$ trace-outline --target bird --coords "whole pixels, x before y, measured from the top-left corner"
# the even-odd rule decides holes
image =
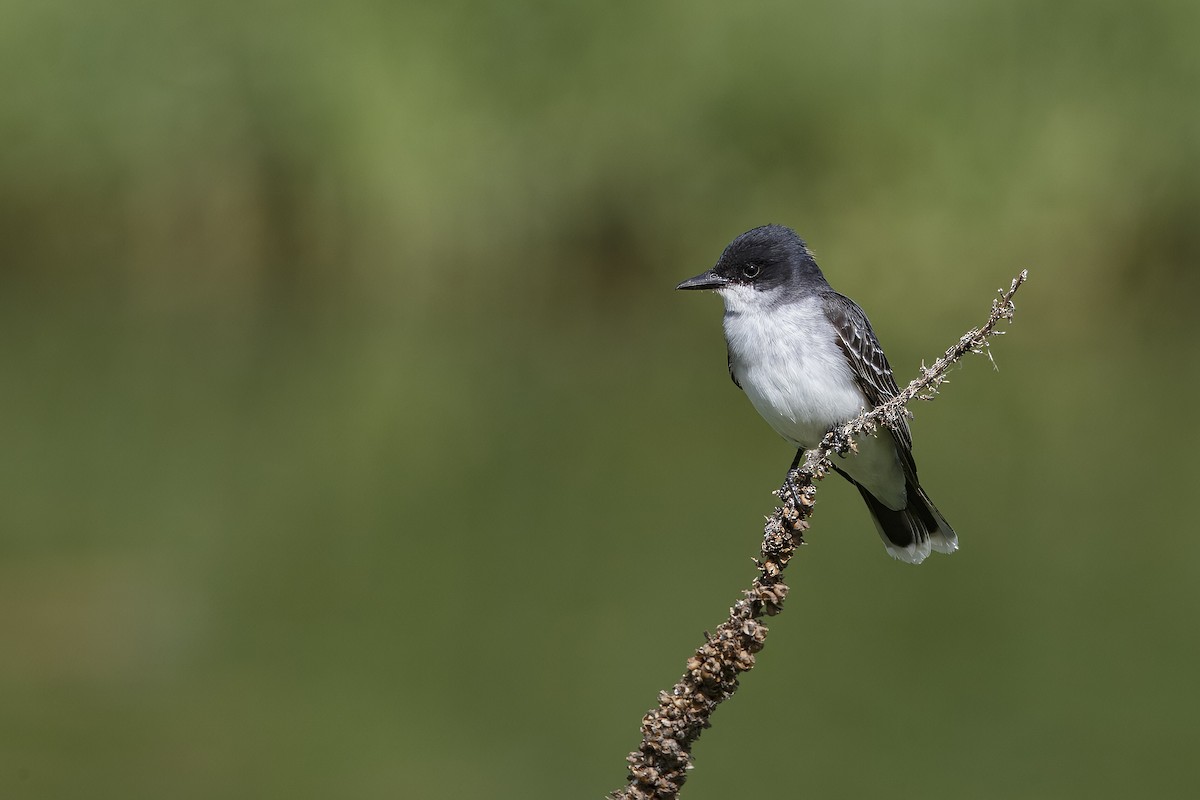
[[[899,391],[890,365],[864,311],[854,301],[832,289],[804,240],[788,227],[771,223],[742,233],[727,246],[713,268],[678,284],[677,290],[714,290],[724,301],[723,327],[727,346],[727,365],[730,377],[772,429],[797,448],[793,470],[807,450],[815,449],[827,432],[895,396]],[[889,555],[901,561],[918,565],[934,551],[949,554],[958,550],[958,538],[919,483],[908,423],[902,419],[895,427],[886,427],[856,443],[856,451],[835,458],[834,469],[859,490]]]

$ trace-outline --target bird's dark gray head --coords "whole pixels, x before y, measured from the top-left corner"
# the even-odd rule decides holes
[[[762,291],[768,291],[782,287],[793,287],[799,290],[824,284],[824,278],[803,240],[788,227],[773,224],[755,228],[736,237],[726,248],[717,263],[711,270],[679,284],[678,289],[719,289],[731,286],[743,286]]]

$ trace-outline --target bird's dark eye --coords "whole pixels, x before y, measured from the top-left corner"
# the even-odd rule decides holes
[[[747,263],[742,268],[742,273],[745,278],[750,279],[756,278],[761,273],[761,268],[759,265],[752,263]]]

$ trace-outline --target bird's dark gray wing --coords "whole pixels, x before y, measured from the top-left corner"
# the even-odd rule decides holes
[[[825,314],[837,333],[839,345],[852,369],[858,386],[872,406],[876,406],[900,393],[891,368],[865,314],[858,305],[843,295],[831,291],[821,294]],[[898,428],[891,430],[900,446],[902,460],[911,464],[912,439],[907,423],[902,419]]]
[[[740,389],[742,389],[742,387],[735,376],[732,361],[732,353],[727,351],[727,366],[730,378],[735,385]]]

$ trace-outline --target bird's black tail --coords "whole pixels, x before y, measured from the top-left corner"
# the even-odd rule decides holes
[[[958,549],[958,537],[939,512],[923,489],[912,479],[907,484],[907,506],[899,511],[890,509],[877,499],[866,489],[855,482],[871,513],[876,526],[889,554],[899,560],[918,565],[933,551],[950,554]]]

